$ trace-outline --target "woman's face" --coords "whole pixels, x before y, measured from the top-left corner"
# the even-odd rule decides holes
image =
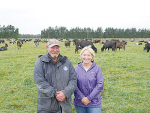
[[[81,61],[82,59],[83,63],[87,64],[90,63],[93,57],[91,53],[87,50],[85,50],[81,56]]]

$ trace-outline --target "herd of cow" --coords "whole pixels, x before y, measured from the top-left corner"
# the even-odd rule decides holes
[[[107,49],[108,49],[108,52],[111,47],[112,51],[116,51],[118,47],[120,52],[120,48],[123,48],[125,51],[125,45],[127,45],[127,42],[125,41],[120,42],[119,40],[110,39],[112,40],[108,41],[110,40],[106,40],[105,44],[104,42],[102,42],[103,46],[101,49],[102,52]],[[76,46],[75,51],[75,53],[79,51],[77,50],[84,48],[86,46],[91,45],[91,47],[97,54],[97,48],[92,44],[95,43],[100,43],[100,41],[98,41],[94,40],[94,42],[85,40],[82,40],[80,41],[76,39],[77,40],[73,40],[73,42]],[[150,42],[144,42],[146,43],[144,49],[145,51],[146,49],[148,53],[150,49]],[[65,45],[68,45],[66,43],[65,41]]]
[[[75,44],[75,55],[77,51],[78,54],[78,50],[84,48],[86,46],[92,45],[91,46],[91,47],[97,54],[97,49],[94,45],[94,43],[100,43],[100,41],[103,45],[103,47],[101,49],[102,52],[107,49],[108,49],[108,52],[111,47],[112,51],[116,51],[118,47],[120,51],[120,48],[123,48],[125,51],[125,47],[127,44],[127,42],[125,41],[120,42],[119,40],[111,39],[110,41],[108,40],[104,40],[107,42],[101,42],[101,40],[99,39],[95,39],[94,41],[90,40],[82,40],[75,39],[73,40],[72,41],[74,46]],[[33,40],[31,39],[26,39],[28,40],[22,39],[18,39],[14,40],[10,39],[9,40],[7,38],[7,41],[9,41],[10,44],[15,44],[17,40],[17,45],[18,49],[20,49],[24,42],[28,41],[28,42]],[[7,50],[8,44],[4,42],[6,41],[4,40],[0,40],[0,44],[1,43],[5,44],[5,46],[3,46],[0,48],[0,52],[1,51]],[[34,44],[37,48],[39,44],[39,42],[46,42],[46,43],[49,41],[45,40],[41,41],[41,39],[36,39],[34,42]],[[150,49],[150,41],[147,41],[143,50],[147,50],[148,53]],[[65,43],[66,48],[67,46],[71,47],[70,46],[71,41],[70,40],[66,40]],[[58,39],[61,41],[64,39]]]

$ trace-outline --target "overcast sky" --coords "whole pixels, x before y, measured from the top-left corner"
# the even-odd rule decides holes
[[[149,0],[0,0],[0,25],[3,26],[12,25],[16,28],[19,28],[19,33],[22,34],[40,34],[42,29],[46,29],[49,27],[53,27],[57,26],[60,27],[62,26],[67,28],[68,29],[78,27],[82,28],[87,27],[89,27],[94,30],[101,26],[103,30],[104,30],[109,27],[118,28],[131,28],[144,29],[142,28],[150,29],[150,4]]]

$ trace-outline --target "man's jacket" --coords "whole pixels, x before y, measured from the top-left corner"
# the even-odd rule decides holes
[[[48,53],[39,58],[36,63],[34,69],[34,78],[37,85],[37,110],[38,112],[43,111],[51,112],[55,112],[55,113],[60,111],[60,105],[62,108],[62,112],[65,113],[70,113],[72,112],[71,101],[71,96],[75,90],[77,85],[77,81],[76,74],[75,70],[72,64],[68,58],[62,55],[60,55],[60,58],[57,64],[55,65],[53,61],[50,57]],[[62,91],[66,96],[66,100],[62,102],[57,101],[56,97],[55,99],[56,93],[56,91]]]

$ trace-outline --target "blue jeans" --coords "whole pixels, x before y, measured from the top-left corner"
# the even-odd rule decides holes
[[[101,108],[97,108],[83,107],[74,105],[75,107],[76,112],[79,113],[101,113]]]

